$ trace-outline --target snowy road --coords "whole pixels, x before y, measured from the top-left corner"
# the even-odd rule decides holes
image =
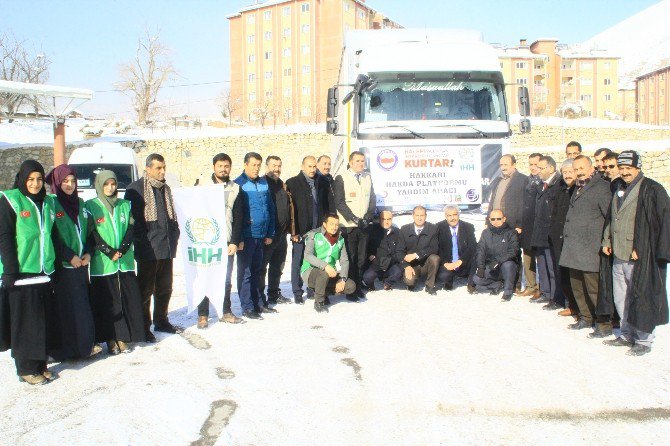
[[[213,322],[205,332],[195,329],[195,315],[186,315],[182,276],[177,273],[170,319],[189,327],[183,336],[159,335],[159,344],[138,346],[132,353],[92,361],[53,364],[61,378],[46,386],[31,388],[17,381],[9,353],[0,354],[0,445],[189,445],[237,444],[241,445],[386,444],[664,444],[670,436],[670,329],[660,326],[652,354],[637,358],[625,356],[625,348],[605,347],[600,340],[587,339],[587,332],[566,330],[570,318],[561,318],[517,297],[507,304],[490,295],[468,295],[462,287],[453,292],[440,291],[436,297],[402,290],[373,292],[365,303],[353,304],[337,296],[329,314],[318,314],[308,305],[278,305],[279,314],[236,326]],[[287,274],[281,286],[289,289]]]

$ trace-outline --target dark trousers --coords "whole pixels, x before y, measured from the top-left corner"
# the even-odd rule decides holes
[[[375,282],[376,279],[382,280],[384,284],[391,285],[398,282],[402,279],[403,271],[402,267],[398,264],[394,263],[385,271],[377,269],[374,265],[370,265],[367,270],[363,274],[363,281],[370,289],[374,290]]]
[[[366,255],[367,249],[367,233],[357,227],[351,228],[346,228],[342,228],[342,234],[345,241],[346,248],[349,261],[349,277],[356,285],[356,289],[360,289],[362,278],[367,257]]]
[[[153,295],[154,299],[153,318],[154,325],[160,325],[168,322],[168,308],[172,292],[173,276],[173,259],[162,259],[160,260],[137,260],[137,277],[142,298],[144,322],[145,329],[148,330],[152,322],[152,318],[150,310],[151,296]]]
[[[440,263],[436,281],[439,283],[444,283],[445,286],[453,287],[454,281],[456,277],[469,277],[471,272],[470,267],[467,263],[463,263],[458,269],[454,270],[447,270],[442,263],[441,265]]]
[[[237,285],[241,306],[243,312],[255,310],[260,310],[260,296],[258,292],[258,285],[263,267],[263,255],[264,239],[248,238],[244,238],[244,249],[237,252]]]
[[[560,306],[564,305],[562,296],[559,296],[557,284],[558,284],[557,277],[558,279],[557,263],[550,248],[546,247],[547,248],[533,248],[537,256],[536,259],[537,271],[539,275],[539,285],[542,298],[550,299]]]
[[[499,290],[501,285],[502,285],[504,295],[509,296],[513,294],[518,267],[517,263],[511,260],[509,260],[502,263],[499,267],[494,270],[487,267],[483,278],[476,275],[473,276],[473,281],[478,291],[488,291]]]
[[[573,293],[572,288],[570,281],[570,275],[569,268],[563,267],[559,267],[559,274],[560,288],[566,302],[563,306],[567,306],[567,308],[571,309],[574,314],[578,314],[579,310]]]
[[[281,277],[285,264],[287,253],[287,241],[286,234],[282,234],[274,238],[272,244],[264,246],[263,261],[263,267],[261,275],[259,279],[259,294],[263,301],[267,306],[267,297],[277,297],[280,293],[280,283]],[[267,296],[265,292],[266,278],[267,276]]]
[[[597,302],[599,287],[599,272],[589,272],[573,269],[569,269],[571,287],[580,313],[580,319],[589,324],[592,324],[596,318],[595,309]],[[611,328],[611,323],[603,321],[598,323],[601,329]]]
[[[325,297],[335,293],[335,286],[341,279],[339,275],[331,279],[325,271],[314,267],[310,272],[308,279],[308,287],[314,289],[315,302],[323,303],[325,301]],[[342,294],[353,294],[356,290],[356,285],[351,279],[347,279],[344,290],[343,290]]]
[[[232,313],[231,306],[232,273],[234,262],[235,255],[228,256],[228,261],[226,274],[225,285],[223,308],[223,314]],[[202,316],[209,317],[209,308],[210,300],[206,296],[198,306],[198,316]]]
[[[292,289],[294,297],[301,297],[303,293],[303,280],[300,274],[300,271],[304,257],[305,246],[304,242],[292,242],[292,253],[291,276]]]
[[[405,284],[410,287],[415,286],[419,278],[425,276],[425,282],[426,288],[430,288],[434,287],[437,273],[439,266],[440,259],[438,255],[432,254],[421,263],[414,264],[410,265],[415,273],[412,279],[408,279],[403,273],[403,279]]]
[[[47,361],[42,360],[20,359],[15,359],[15,364],[18,376],[33,375],[40,375],[47,370]]]

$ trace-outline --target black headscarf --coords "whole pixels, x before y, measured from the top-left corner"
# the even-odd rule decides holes
[[[41,189],[37,194],[33,194],[28,191],[26,184],[31,173],[38,172],[41,174],[43,181],[45,178],[45,172],[43,167],[37,160],[26,160],[21,165],[19,171],[16,176],[15,181],[14,188],[16,188],[24,195],[33,201],[40,208],[46,195],[46,190],[44,184]]]

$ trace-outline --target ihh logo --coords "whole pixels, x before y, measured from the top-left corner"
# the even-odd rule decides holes
[[[475,170],[475,166],[474,163],[461,163],[461,171],[473,171]]]
[[[479,200],[480,196],[479,192],[475,189],[469,189],[466,193],[466,198],[471,202],[475,202]]]

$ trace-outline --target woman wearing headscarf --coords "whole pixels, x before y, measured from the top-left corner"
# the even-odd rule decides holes
[[[95,342],[107,342],[108,351],[112,356],[129,350],[128,343],[145,341],[143,317],[140,292],[135,273],[135,266],[133,246],[133,224],[130,202],[117,197],[117,178],[113,171],[103,170],[96,175],[95,182],[97,197],[86,202],[85,206],[94,227],[91,237],[91,242],[95,247],[90,264],[91,286],[91,303],[95,325]]]
[[[47,369],[47,350],[52,340],[47,317],[51,312],[52,296],[50,277],[55,272],[54,223],[55,218],[53,198],[46,195],[44,184],[44,170],[41,164],[34,160],[26,160],[21,165],[13,188],[0,194],[0,270],[2,281],[3,314],[0,320],[1,345],[0,350],[11,348],[11,355],[14,359],[19,379],[32,385],[44,384],[57,377]]]
[[[85,210],[83,200],[78,197],[76,174],[73,168],[65,164],[56,167],[47,175],[46,180],[55,196],[54,205],[56,234],[60,242],[60,249],[56,251],[56,279],[54,283],[55,305],[58,311],[52,316],[60,321],[56,325],[60,330],[60,348],[49,351],[49,355],[57,361],[91,356],[100,352],[102,348],[95,343],[95,329],[89,299],[89,285],[88,266],[91,258],[86,242],[92,228]]]

